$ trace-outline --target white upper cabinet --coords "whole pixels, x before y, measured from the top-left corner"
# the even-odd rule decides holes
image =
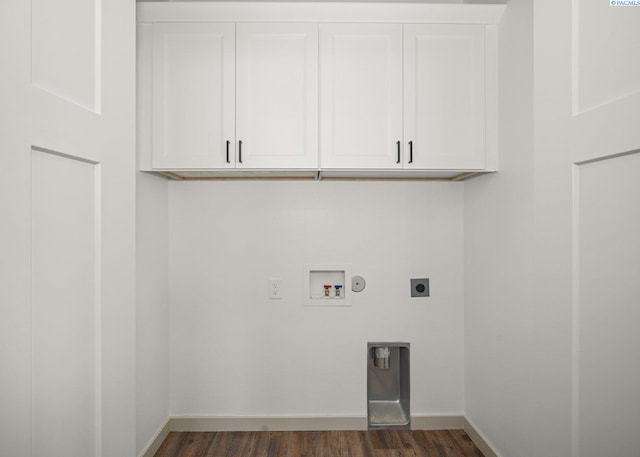
[[[235,142],[235,31],[234,24],[200,23],[157,23],[153,25],[152,118],[152,168],[157,169],[205,168],[226,168],[234,166],[233,146]],[[227,156],[227,144],[230,150]]]
[[[481,170],[485,168],[485,47],[484,26],[440,24],[414,25],[379,24],[329,24],[320,26],[321,96],[321,168],[386,169]]]
[[[320,24],[320,168],[387,168],[402,167],[402,24]]]
[[[243,23],[239,24],[197,23],[158,23],[153,25],[152,168],[161,170],[182,169],[214,169],[237,168],[267,169],[318,168],[318,24]]]
[[[236,26],[236,108],[237,168],[318,168],[318,25],[303,23],[241,23]]]
[[[348,177],[461,179],[474,173],[498,170],[498,104],[497,59],[498,25],[506,5],[439,5],[416,3],[395,5],[391,2],[339,4],[211,2],[140,2],[138,7],[138,140],[139,162],[141,170],[159,171],[179,179],[258,176],[314,178]]]
[[[404,127],[405,167],[423,169],[442,169],[479,170],[485,168],[485,26],[478,25],[426,24],[426,25],[404,25]]]

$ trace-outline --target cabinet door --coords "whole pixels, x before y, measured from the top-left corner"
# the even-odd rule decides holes
[[[237,168],[317,168],[318,125],[318,25],[312,24],[243,23],[237,24],[236,37],[237,79],[237,101],[236,128],[238,144]]]
[[[402,166],[398,142],[402,140],[402,25],[394,24],[320,24],[320,110],[321,114],[320,163],[322,168],[398,168]]]
[[[234,96],[235,92],[234,67],[235,37],[233,24],[199,23],[158,23],[153,26],[153,137],[152,167],[158,169],[204,168],[226,168],[234,166],[235,118]],[[229,157],[227,157],[227,141],[229,141]]]
[[[406,147],[412,142],[412,153],[405,154],[405,167],[428,169],[483,169],[485,165],[485,47],[484,26],[480,25],[404,25],[404,55],[405,127],[404,138]]]

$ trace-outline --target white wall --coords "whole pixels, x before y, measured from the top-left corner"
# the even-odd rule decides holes
[[[163,177],[140,172],[136,176],[136,225],[136,288],[136,357],[137,361],[136,384],[136,406],[137,410],[136,435],[136,455],[140,454],[169,416],[169,339],[168,276],[168,181]]]
[[[366,415],[366,342],[374,340],[407,341],[411,343],[412,414],[463,413],[463,234],[462,185],[458,183],[382,182],[347,182],[223,181],[219,182],[171,182],[169,194],[171,409],[173,415]],[[346,308],[303,307],[303,265],[307,263],[347,263],[368,282],[365,291],[353,295],[353,306]],[[409,278],[425,276],[431,278],[431,298],[410,299]],[[268,277],[284,278],[284,300],[267,300]]]
[[[530,441],[537,438],[528,427],[534,424],[530,411],[533,390],[530,358],[537,336],[530,319],[536,308],[530,296],[535,282],[532,277],[533,203],[533,114],[532,5],[530,1],[512,0],[500,26],[500,43],[500,172],[465,182],[465,412],[467,417],[504,456],[532,456]]]

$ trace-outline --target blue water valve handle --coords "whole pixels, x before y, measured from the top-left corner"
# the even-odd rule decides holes
[[[341,293],[341,291],[340,291],[343,286],[344,285],[335,285],[334,287],[336,292],[335,293],[336,297],[339,297]]]

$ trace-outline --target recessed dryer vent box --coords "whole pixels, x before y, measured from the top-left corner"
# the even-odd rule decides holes
[[[305,291],[304,302],[305,306],[351,306],[351,266],[342,264],[328,264],[323,265],[304,265]]]

